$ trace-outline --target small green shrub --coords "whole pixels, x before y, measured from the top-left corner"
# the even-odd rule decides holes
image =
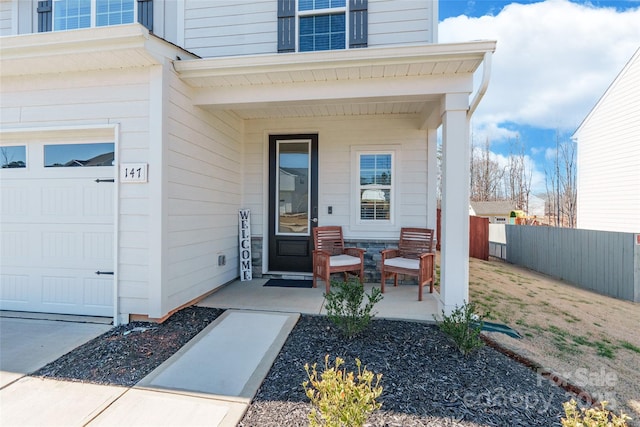
[[[445,315],[444,310],[442,312],[443,321],[436,321],[440,329],[451,338],[464,356],[466,356],[474,350],[483,346],[484,344],[480,337],[480,332],[483,325],[483,317],[476,314],[476,308],[475,303],[466,303],[461,307],[457,306],[449,316]]]
[[[325,355],[325,369],[319,378],[315,362],[311,367],[305,364],[308,380],[302,383],[306,395],[311,401],[313,407],[308,416],[311,427],[321,426],[332,427],[362,427],[370,414],[382,405],[375,400],[382,394],[383,388],[379,384],[383,374],[375,374],[362,367],[359,359],[355,359],[358,370],[357,375],[352,372],[346,373],[345,369],[340,367],[345,363],[343,359],[336,357],[334,366],[329,365],[329,355]]]
[[[626,427],[628,420],[632,419],[623,413],[618,416],[606,409],[607,401],[600,402],[601,408],[578,408],[576,401],[572,398],[570,401],[563,404],[566,418],[562,418],[561,422],[563,427]]]
[[[362,285],[357,279],[351,278],[347,282],[331,280],[331,291],[325,295],[327,301],[326,306],[328,317],[343,333],[347,338],[351,338],[357,335],[365,329],[369,324],[374,315],[372,312],[373,306],[383,298],[380,289],[376,288],[372,289],[371,294],[366,294]],[[365,295],[368,301],[363,305]]]

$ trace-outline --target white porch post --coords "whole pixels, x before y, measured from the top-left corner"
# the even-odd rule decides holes
[[[429,128],[427,130],[427,199],[427,222],[426,227],[435,230],[437,226],[437,181],[438,177],[437,162],[437,129]]]
[[[439,313],[442,309],[448,315],[458,306],[462,306],[468,299],[469,259],[469,164],[470,160],[469,145],[469,121],[467,115],[469,104],[469,95],[465,93],[445,94],[442,106],[442,116],[443,128],[442,133],[443,145],[442,149],[443,159],[442,181],[441,254],[441,288],[439,304]]]

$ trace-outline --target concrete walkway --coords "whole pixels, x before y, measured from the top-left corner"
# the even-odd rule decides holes
[[[298,318],[299,314],[228,310],[195,337],[177,353],[132,388],[81,383],[24,376],[110,328],[101,325],[0,318],[2,342],[0,349],[3,382],[0,386],[0,426],[15,426],[235,426],[239,422]],[[47,344],[49,335],[68,338],[52,340],[61,344],[57,349]],[[40,350],[37,360],[31,360],[31,353]],[[21,368],[15,368],[22,358],[25,362]]]

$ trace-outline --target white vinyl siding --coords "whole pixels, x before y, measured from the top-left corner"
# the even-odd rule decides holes
[[[375,47],[401,44],[430,43],[435,43],[433,26],[439,25],[431,19],[433,5],[433,1],[397,0],[368,0],[368,47]]]
[[[244,206],[252,211],[252,235],[262,237],[265,232],[265,220],[267,201],[267,149],[268,134],[282,134],[319,133],[319,202],[318,211],[319,225],[343,225],[346,238],[389,239],[397,238],[400,225],[425,227],[427,223],[425,212],[427,204],[427,162],[426,131],[416,129],[413,117],[347,116],[336,118],[325,118],[258,120],[247,121],[245,141]],[[351,226],[353,194],[351,149],[353,145],[369,148],[379,146],[388,149],[389,145],[398,146],[396,162],[397,173],[396,228],[382,229],[374,227],[364,229]],[[333,207],[331,216],[327,213],[329,205]]]
[[[241,207],[241,160],[242,122],[236,116],[223,112],[212,113],[194,106],[190,96],[194,92],[175,77],[171,76],[167,126],[168,137],[166,191],[167,222],[166,247],[166,276],[163,287],[163,310],[168,310],[184,304],[236,278],[238,274],[238,211]],[[226,256],[226,265],[218,266],[217,260],[220,255]]]
[[[214,2],[207,0],[185,0],[184,47],[188,50],[202,57],[228,56],[273,53],[277,52],[277,0],[218,0]]]
[[[12,24],[13,4],[13,0],[0,0],[0,36],[5,36],[13,34]]]
[[[261,0],[257,1],[243,0],[218,0],[214,2],[203,0],[185,0],[184,48],[202,57],[212,57],[277,53],[277,0]],[[433,5],[432,1],[398,0],[368,0],[368,47],[378,46],[435,42],[433,26],[438,24],[431,19]]]
[[[578,228],[636,233],[640,232],[640,143],[640,85],[640,49],[632,61],[621,73],[592,111],[577,133],[578,165],[577,175],[578,181],[577,218]]]

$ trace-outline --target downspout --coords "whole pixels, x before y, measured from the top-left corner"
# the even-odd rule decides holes
[[[490,79],[491,72],[492,52],[485,52],[483,62],[483,75],[482,79],[481,84],[472,101],[467,115],[468,119],[470,119],[477,108],[479,104],[487,90]]]

